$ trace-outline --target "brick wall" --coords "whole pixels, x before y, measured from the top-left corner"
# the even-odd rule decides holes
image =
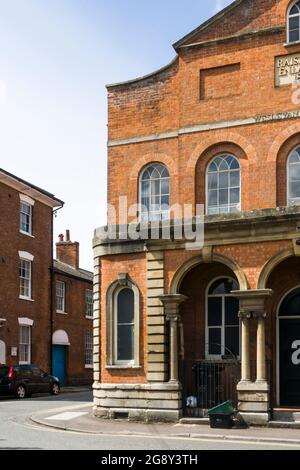
[[[50,342],[51,336],[50,313],[50,270],[52,257],[51,232],[52,209],[36,200],[33,211],[33,234],[35,238],[19,233],[20,207],[19,192],[5,185],[0,182],[0,204],[1,210],[0,251],[0,317],[7,319],[5,326],[0,329],[0,339],[5,341],[7,350],[7,363],[12,364],[18,363],[18,357],[11,357],[11,347],[19,347],[19,334],[18,317],[27,317],[35,321],[32,330],[32,361],[42,368],[49,371],[50,365]],[[33,302],[19,299],[19,256],[18,251],[25,251],[31,253],[34,257],[32,268],[32,296]]]

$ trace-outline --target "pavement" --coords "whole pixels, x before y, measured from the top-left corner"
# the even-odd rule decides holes
[[[245,429],[241,428],[224,429],[212,429],[208,424],[156,423],[150,423],[130,422],[126,420],[104,420],[93,416],[93,403],[82,404],[62,407],[44,411],[39,411],[31,415],[30,420],[36,424],[51,428],[67,431],[88,434],[108,436],[154,437],[163,439],[170,438],[197,439],[207,439],[219,441],[237,441],[247,443],[253,443],[278,444],[278,446],[285,444],[289,444],[300,447],[300,430],[295,429],[249,428]]]

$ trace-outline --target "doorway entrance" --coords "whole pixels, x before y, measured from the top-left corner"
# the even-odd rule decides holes
[[[279,338],[279,402],[280,406],[295,407],[300,408],[300,286],[285,296],[280,306],[278,318]]]

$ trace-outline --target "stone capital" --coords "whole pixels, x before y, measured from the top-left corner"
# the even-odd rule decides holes
[[[267,315],[268,314],[264,311],[255,311],[257,312],[253,312],[253,318],[256,319],[264,319],[262,320],[266,319]]]
[[[240,304],[240,318],[257,318],[264,317],[265,313],[265,303],[266,299],[272,295],[273,291],[270,289],[260,289],[256,290],[236,291],[231,292],[232,295],[239,300]]]
[[[239,310],[238,317],[244,320],[248,320],[252,318],[252,313],[246,310]]]
[[[163,295],[159,297],[164,307],[166,318],[169,321],[179,321],[180,319],[179,308],[180,304],[187,300],[187,297],[184,296],[180,294],[166,294],[168,295]]]

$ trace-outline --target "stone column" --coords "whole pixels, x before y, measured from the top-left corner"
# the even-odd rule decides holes
[[[251,315],[249,312],[240,310],[239,315],[241,319],[242,325],[241,351],[241,382],[249,382],[251,378],[250,371],[250,321]]]
[[[169,348],[170,355],[169,359],[170,363],[169,383],[179,383],[178,360],[178,324],[180,320],[180,316],[179,309],[180,304],[186,300],[185,296],[178,294],[173,295],[166,295],[159,297],[164,306],[166,316],[166,320],[169,321],[170,328],[169,343],[170,341]]]
[[[265,335],[265,325],[266,313],[262,312],[254,312],[254,318],[257,318],[257,365],[256,382],[267,382],[266,369],[266,358]]]
[[[234,291],[231,294],[240,300],[240,315],[242,319],[242,367],[241,380],[237,386],[238,396],[238,409],[240,417],[249,425],[265,425],[269,420],[269,386],[266,375],[265,327],[265,300],[272,294],[272,290],[268,289],[262,290]],[[250,327],[250,323],[255,321],[257,318],[257,333],[256,337],[257,345],[257,356],[256,381],[251,381],[250,368],[250,336],[249,331]]]

